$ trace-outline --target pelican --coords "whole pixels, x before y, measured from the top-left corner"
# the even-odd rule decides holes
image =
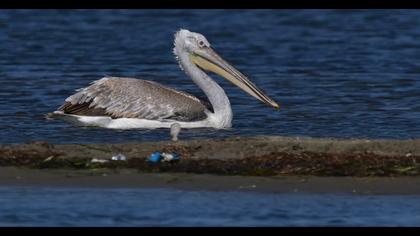
[[[250,95],[268,105],[278,109],[279,105],[254,84],[244,75],[223,59],[214,51],[206,38],[201,34],[189,31],[181,28],[175,35],[173,51],[181,68],[206,95],[209,101],[201,100],[194,96],[185,92],[176,90],[152,81],[131,78],[115,77],[106,77],[92,82],[90,86],[80,89],[74,94],[68,97],[62,105],[54,112],[49,117],[62,119],[83,126],[96,126],[113,129],[158,128],[170,128],[174,123],[178,123],[181,128],[197,128],[208,127],[217,129],[230,128],[233,115],[229,99],[223,89],[211,78],[204,71],[215,73],[231,82]]]

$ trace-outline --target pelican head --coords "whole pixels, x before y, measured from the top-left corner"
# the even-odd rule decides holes
[[[244,75],[215,52],[206,38],[201,34],[182,29],[175,34],[175,45],[182,47],[183,50],[188,53],[191,61],[193,63],[205,71],[209,71],[215,73],[231,82],[241,89],[257,99],[277,109],[279,108],[279,105],[254,84]]]

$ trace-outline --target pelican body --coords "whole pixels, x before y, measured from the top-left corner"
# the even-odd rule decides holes
[[[120,129],[151,128],[169,128],[177,122],[182,128],[194,128],[209,127],[219,129],[231,127],[233,113],[229,100],[223,89],[211,78],[204,71],[213,72],[228,80],[255,98],[275,108],[279,108],[278,104],[266,95],[244,75],[223,59],[212,49],[207,39],[201,34],[182,29],[175,33],[174,47],[173,51],[181,68],[206,95],[209,101],[201,100],[190,94],[172,89],[157,82],[132,78],[112,77],[105,77],[93,82],[90,86],[80,89],[65,100],[64,104],[51,114],[50,117],[62,119],[78,125]]]

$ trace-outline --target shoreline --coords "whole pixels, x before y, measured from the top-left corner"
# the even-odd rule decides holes
[[[24,144],[6,145],[0,145],[0,166],[5,167],[12,166],[39,169],[60,169],[83,170],[102,168],[114,170],[127,169],[134,169],[147,173],[183,173],[246,176],[290,176],[297,175],[320,176],[347,176],[360,177],[383,176],[393,177],[404,176],[420,176],[420,140],[376,140],[342,139],[293,138],[274,136],[259,136],[255,137],[233,137],[222,139],[189,140],[176,142],[168,141],[113,144],[53,144],[45,142],[33,142]],[[177,162],[163,163],[150,163],[145,160],[155,151],[166,152],[176,152],[181,156],[181,160]],[[126,161],[114,161],[110,158],[118,153],[124,154]],[[92,162],[93,159],[102,160],[99,162]]]
[[[107,169],[85,170],[75,170],[55,169],[45,170],[11,167],[0,167],[0,187],[33,187],[74,188],[100,188],[104,189],[119,188],[171,189],[189,191],[226,191],[283,194],[339,194],[362,195],[420,195],[420,177],[327,177],[305,176],[284,176],[266,177],[244,176],[226,176],[203,174],[171,173],[141,173],[134,169],[111,170]]]
[[[188,140],[175,142],[169,141],[113,144],[54,144],[43,142],[33,142],[24,144],[0,145],[0,187],[20,186],[39,187],[134,188],[167,188],[197,191],[234,191],[276,193],[328,193],[366,195],[385,194],[420,195],[420,140],[375,140],[296,138],[258,136],[260,137],[234,137],[221,139]],[[176,162],[150,163],[145,160],[154,151],[178,153],[182,159]],[[111,157],[118,153],[123,154],[127,159],[123,161],[114,161]],[[102,162],[92,162],[95,158]]]

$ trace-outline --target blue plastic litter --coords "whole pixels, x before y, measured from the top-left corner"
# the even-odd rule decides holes
[[[149,162],[156,163],[163,162],[167,162],[176,161],[180,160],[180,156],[176,153],[162,153],[158,151],[152,153],[148,159],[146,160]]]
[[[157,163],[161,161],[160,160],[164,157],[162,157],[160,152],[155,152],[153,153],[152,153],[150,157],[148,159],[149,162]]]

